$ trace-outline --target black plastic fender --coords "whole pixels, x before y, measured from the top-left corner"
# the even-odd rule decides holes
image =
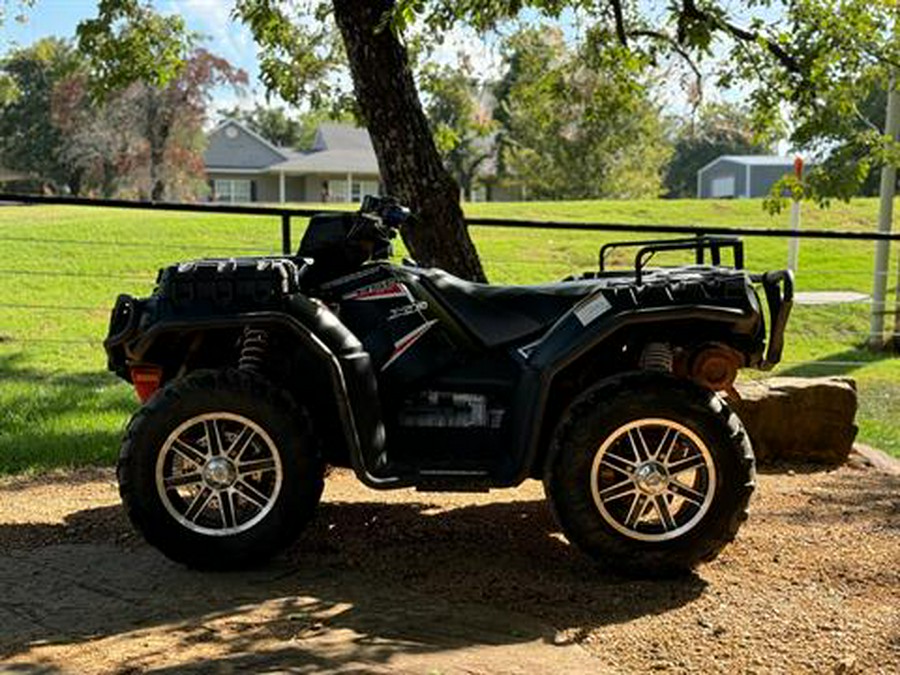
[[[322,370],[321,391],[316,392],[318,406],[327,403],[328,416],[333,418],[328,425],[338,433],[330,435],[342,443],[353,468],[360,480],[372,487],[388,487],[394,481],[377,477],[368,472],[366,458],[377,456],[383,447],[385,436],[378,400],[377,384],[369,356],[358,340],[326,306],[298,294],[294,294],[285,300],[285,311],[236,312],[209,313],[199,317],[163,316],[145,328],[137,315],[146,308],[127,296],[121,296],[113,313],[114,318],[118,312],[129,317],[128,325],[107,339],[105,345],[110,358],[110,367],[118,372],[124,369],[123,356],[130,362],[140,362],[160,338],[167,335],[256,327],[284,329],[293,337],[295,349],[304,351]],[[130,303],[130,310],[119,307]]]
[[[596,350],[601,350],[620,330],[643,325],[663,326],[673,322],[698,321],[736,326],[743,334],[756,332],[761,317],[752,307],[743,310],[736,307],[698,306],[679,306],[637,309],[623,312],[611,311],[611,305],[602,301],[602,290],[580,302],[567,313],[537,342],[518,351],[525,364],[513,407],[513,447],[519,449],[518,472],[503,484],[516,485],[533,475],[539,475],[543,468],[543,456],[540,445],[548,422],[545,417],[554,379],[567,367]]]

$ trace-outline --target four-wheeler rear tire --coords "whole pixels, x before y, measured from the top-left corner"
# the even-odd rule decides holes
[[[311,436],[308,415],[286,393],[255,373],[235,370],[197,371],[162,388],[135,414],[128,426],[118,462],[120,493],[130,519],[146,540],[172,559],[198,569],[236,569],[260,564],[292,542],[313,516],[323,488],[324,467]]]
[[[747,515],[747,506],[756,481],[751,445],[741,423],[716,394],[691,383],[662,374],[650,373],[618,378],[587,391],[569,406],[554,434],[544,476],[545,491],[566,537],[583,551],[606,566],[630,576],[671,576],[688,571],[701,562],[712,560],[726,544],[732,541]]]

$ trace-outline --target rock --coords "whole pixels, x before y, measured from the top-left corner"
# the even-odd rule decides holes
[[[864,444],[857,443],[853,445],[853,449],[847,461],[848,466],[852,468],[865,470],[870,469],[891,475],[900,476],[900,459],[891,456],[882,451]]]
[[[772,463],[780,460],[838,465],[846,461],[858,430],[854,422],[857,406],[857,396],[855,380],[843,377],[799,378],[795,377],[776,377],[761,381],[736,383],[735,387],[740,399],[730,395],[727,402],[744,423],[752,442],[757,461],[762,464]]]

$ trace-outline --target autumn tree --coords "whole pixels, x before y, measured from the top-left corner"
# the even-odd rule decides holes
[[[82,23],[77,30],[80,50],[88,56],[93,96],[101,101],[130,88],[138,87],[139,129],[147,144],[149,188],[142,196],[155,201],[163,199],[187,181],[199,180],[203,173],[202,154],[203,147],[202,128],[212,90],[222,85],[241,86],[247,82],[246,72],[232,67],[228,61],[196,45],[198,36],[188,31],[180,16],[159,14],[148,4],[135,0],[100,0],[97,17]]]
[[[57,38],[45,38],[28,47],[15,49],[0,61],[0,70],[8,79],[11,89],[5,101],[0,101],[0,162],[8,169],[31,175],[43,182],[45,189],[57,191],[67,189],[77,195],[81,188],[81,169],[63,153],[64,134],[53,122],[50,103],[57,85],[84,67],[83,60],[71,44]]]
[[[83,192],[98,192],[104,199],[141,191],[142,167],[146,165],[146,143],[139,130],[141,92],[136,85],[108,97],[101,103],[92,100],[89,93],[88,78],[86,72],[77,72],[58,84],[54,89],[51,106],[53,124],[62,133],[61,157],[80,171]]]
[[[205,145],[202,128],[213,88],[222,85],[241,85],[247,82],[246,72],[233,68],[228,61],[198,47],[186,58],[176,77],[161,87],[142,82],[137,83],[141,88],[141,128],[148,145],[150,184],[149,198],[155,202],[167,196],[167,188],[177,184],[179,180],[188,180],[192,174],[195,179],[203,175],[202,151]],[[177,168],[185,169],[183,174],[173,173]]]

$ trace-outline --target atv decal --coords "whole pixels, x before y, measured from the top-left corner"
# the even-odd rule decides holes
[[[350,292],[341,297],[344,300],[380,300],[398,298],[406,298],[410,297],[408,291],[405,286],[395,281],[386,281],[360,288]]]
[[[414,303],[391,309],[388,317],[388,321],[392,321],[396,319],[401,318],[415,314],[415,313],[425,311],[429,306],[426,301],[419,301]]]
[[[398,359],[420,338],[434,325],[439,322],[433,319],[428,321],[402,337],[394,343],[394,351],[388,360],[382,365],[381,370],[383,372]]]
[[[349,282],[363,279],[370,276],[373,276],[382,272],[383,268],[375,266],[363,270],[342,276],[322,284],[321,289],[332,289]]]
[[[584,327],[604,314],[610,309],[612,305],[605,297],[601,291],[587,298],[576,306],[574,310],[574,314]]]

